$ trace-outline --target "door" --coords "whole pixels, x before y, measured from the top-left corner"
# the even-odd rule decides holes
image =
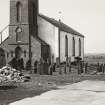
[[[45,62],[46,61],[50,58],[50,49],[48,45],[42,45],[41,50],[41,56]]]

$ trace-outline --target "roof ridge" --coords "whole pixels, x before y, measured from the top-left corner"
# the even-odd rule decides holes
[[[85,36],[83,35],[72,28],[68,25],[64,23],[61,21],[59,21],[53,18],[48,17],[42,14],[39,14],[39,16],[40,16],[49,22],[57,27],[58,27],[63,31],[74,34],[75,35],[77,35],[83,37]]]

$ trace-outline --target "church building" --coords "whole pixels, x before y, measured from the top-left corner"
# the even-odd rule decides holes
[[[7,64],[15,55],[15,51],[16,47],[21,47],[22,49],[22,56],[24,60],[25,64],[30,58],[32,61],[32,66],[36,60],[38,61],[42,58],[45,60],[49,59],[50,60],[55,63],[58,58],[60,62],[65,62],[67,57],[68,58],[70,58],[72,62],[73,61],[76,60],[73,58],[77,57],[81,57],[83,61],[84,55],[84,36],[75,30],[65,24],[61,21],[58,21],[52,18],[46,16],[39,13],[39,7],[38,0],[10,0],[10,17],[9,32],[9,36],[3,41],[2,42],[0,46],[5,50],[6,60]]]

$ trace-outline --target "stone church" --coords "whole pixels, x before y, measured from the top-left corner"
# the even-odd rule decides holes
[[[36,60],[39,61],[41,57],[42,58],[45,60],[49,59],[53,62],[57,62],[56,61],[58,58],[60,62],[65,62],[67,57],[71,59],[71,61],[74,61],[74,58],[78,56],[82,58],[83,60],[84,56],[84,36],[78,32],[73,29],[62,22],[46,16],[39,13],[39,7],[38,0],[10,0],[10,17],[9,32],[9,36],[0,44],[1,48],[5,50],[6,61],[7,63],[14,57],[15,53],[15,49],[17,46],[22,48],[23,55],[22,53],[25,63],[30,59],[32,60],[32,66]]]

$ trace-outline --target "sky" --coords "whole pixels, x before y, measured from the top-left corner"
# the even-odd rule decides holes
[[[105,53],[105,47],[104,49],[105,43],[105,0],[39,0],[39,12],[50,17],[54,18],[58,20],[60,18],[62,22],[63,22],[76,30],[81,33],[85,36],[85,53]],[[4,29],[3,28],[9,24],[9,0],[1,0],[0,3],[0,30]],[[59,11],[61,11],[61,14],[59,14]]]

